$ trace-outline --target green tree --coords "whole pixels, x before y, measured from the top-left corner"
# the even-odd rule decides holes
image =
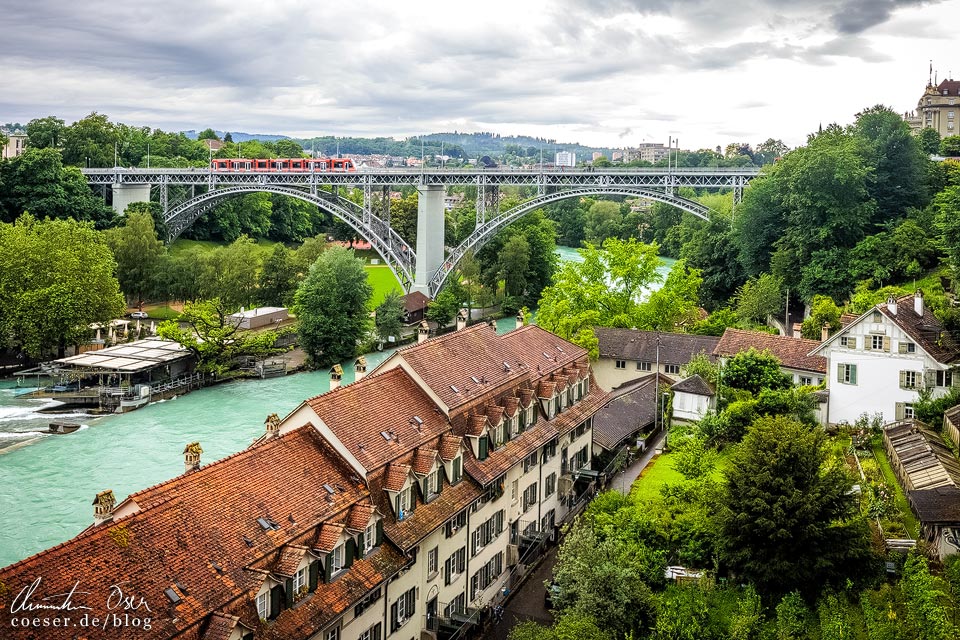
[[[404,306],[402,298],[399,292],[393,290],[388,292],[381,303],[375,308],[375,326],[380,340],[387,343],[391,337],[398,341],[403,324],[403,320]]]
[[[110,229],[104,232],[106,242],[113,254],[117,264],[117,277],[121,290],[130,300],[134,300],[139,308],[142,308],[145,296],[156,289],[161,273],[162,261],[167,249],[157,236],[152,216],[148,213],[131,213],[126,216],[124,226]]]
[[[738,248],[733,241],[729,221],[725,218],[717,215],[707,225],[702,225],[694,231],[690,239],[682,247],[680,257],[685,260],[688,266],[699,270],[703,280],[700,290],[700,301],[707,310],[714,310],[724,305],[746,278],[740,265]]]
[[[653,638],[657,640],[700,640],[705,637],[705,631],[708,625],[708,604],[704,593],[699,585],[672,585],[662,594],[658,600],[656,621]]]
[[[869,528],[856,514],[856,506],[849,494],[851,482],[840,465],[828,462],[825,435],[821,430],[808,428],[790,419],[779,416],[758,418],[726,465],[724,490],[720,497],[718,518],[723,559],[726,565],[739,576],[752,582],[760,592],[770,595],[785,594],[795,589],[808,594],[818,593],[823,586],[857,577],[869,556]]]
[[[118,283],[114,275],[116,264],[109,248],[100,234],[93,230],[92,225],[72,220],[51,220],[39,221],[25,213],[12,224],[0,223],[0,334],[10,346],[20,349],[36,359],[55,350],[62,354],[67,345],[76,344],[88,336],[90,323],[106,323],[122,314],[125,307]]]
[[[285,307],[290,305],[297,283],[297,266],[295,262],[293,253],[282,244],[278,243],[264,262],[259,275],[258,288],[258,298],[260,303],[268,306]]]
[[[586,226],[585,233],[587,241],[597,245],[602,244],[605,239],[611,237],[621,237],[623,229],[623,217],[618,203],[604,200],[600,200],[592,204],[586,212]]]
[[[940,233],[943,245],[956,273],[960,275],[960,186],[951,186],[939,193],[934,199],[933,205],[936,212],[936,226]]]
[[[298,330],[300,342],[313,366],[323,367],[356,355],[358,342],[365,334],[369,325],[368,306],[372,293],[362,261],[354,257],[353,251],[340,247],[332,247],[321,254],[296,292],[294,300],[294,312],[298,319]]]
[[[913,637],[919,640],[945,640],[956,637],[957,630],[949,621],[944,603],[945,595],[936,578],[930,573],[926,559],[919,552],[911,552],[904,566],[900,586],[904,596],[907,618],[906,622],[910,625]]]
[[[91,114],[67,127],[64,132],[62,154],[64,164],[81,167],[85,166],[96,167],[114,167],[116,162],[123,164],[115,153],[119,154],[124,150],[114,145],[120,140],[115,125],[111,123],[106,115],[93,112]]]
[[[239,366],[241,359],[247,357],[262,358],[281,353],[284,349],[274,347],[275,343],[280,334],[275,331],[246,331],[239,328],[240,321],[230,317],[231,308],[218,298],[185,304],[182,314],[177,320],[164,321],[158,326],[157,333],[163,338],[176,341],[193,353],[198,359],[197,370],[220,376]]]
[[[460,306],[460,300],[456,294],[450,290],[450,285],[441,290],[433,300],[431,300],[425,313],[425,318],[429,321],[437,323],[440,329],[449,325],[459,310]]]
[[[749,276],[756,276],[769,270],[774,244],[781,236],[786,226],[786,211],[783,207],[777,168],[767,176],[763,176],[751,182],[750,186],[744,191],[742,203],[737,209],[731,240],[738,249],[740,263],[745,274]]]
[[[743,321],[749,323],[765,323],[768,316],[778,313],[783,305],[783,280],[766,272],[755,278],[751,278],[738,289],[735,296],[736,311],[739,318]]]
[[[924,127],[917,135],[917,142],[922,152],[928,155],[938,154],[941,140],[939,132],[931,127]]]
[[[215,140],[219,141],[220,137],[216,134],[214,130],[210,128],[207,128],[197,134],[197,140]]]
[[[820,340],[823,327],[828,326],[835,331],[840,328],[840,322],[841,310],[829,296],[814,296],[811,305],[810,316],[803,321],[801,329],[803,339]]]
[[[955,135],[946,137],[941,140],[939,151],[940,155],[951,157],[956,157],[960,156],[960,135]]]
[[[772,164],[779,158],[783,156],[789,151],[789,147],[779,139],[768,138],[766,141],[758,145],[754,154],[754,163],[760,165],[767,165]]]
[[[780,360],[767,350],[759,351],[752,347],[750,349],[737,353],[723,368],[721,373],[723,386],[749,391],[753,395],[764,389],[788,389],[793,385],[789,376],[782,372]]]
[[[546,207],[547,216],[557,224],[558,242],[563,245],[576,248],[580,247],[585,237],[586,217],[585,210],[581,207],[579,199],[569,198],[550,205]]]
[[[66,126],[63,120],[52,116],[34,119],[29,122],[26,127],[28,138],[29,146],[38,149],[49,148],[58,149],[63,139]]]
[[[253,306],[259,295],[257,288],[264,254],[249,237],[242,235],[228,246],[220,247],[206,255],[203,264],[201,287],[204,297],[211,298],[220,298],[227,307],[232,308]]]
[[[804,640],[812,635],[808,631],[812,625],[811,613],[800,593],[796,591],[791,591],[783,596],[776,606],[776,640]]]
[[[530,246],[526,239],[523,235],[515,235],[505,243],[503,249],[499,255],[499,277],[503,281],[505,294],[519,299],[525,294],[527,276],[530,260]]]

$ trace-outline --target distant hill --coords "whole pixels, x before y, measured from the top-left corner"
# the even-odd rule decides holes
[[[251,134],[243,132],[237,132],[231,131],[230,133],[234,142],[243,142],[251,140],[256,140],[273,142],[284,139],[290,139],[290,137],[285,135],[269,134]],[[181,131],[185,136],[191,139],[197,139],[198,133],[196,130]],[[216,135],[221,139],[229,132],[215,130]]]

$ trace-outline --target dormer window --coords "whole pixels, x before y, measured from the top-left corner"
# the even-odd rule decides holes
[[[396,497],[396,511],[398,520],[402,519],[403,515],[411,510],[412,510],[412,499],[413,495],[411,487],[409,486],[400,491]]]
[[[423,485],[424,489],[423,493],[425,502],[430,502],[441,492],[440,477],[436,468],[425,477]]]
[[[309,567],[307,566],[303,566],[294,574],[293,581],[293,588],[294,598],[299,598],[306,594],[307,590],[307,583]]]
[[[372,551],[376,543],[376,531],[377,527],[375,522],[371,522],[366,528],[364,532],[363,543],[363,555],[366,556]]]
[[[331,577],[335,575],[344,569],[346,565],[346,545],[342,544],[338,544],[329,555],[328,564],[328,572]]]
[[[264,590],[259,593],[256,598],[256,606],[259,618],[262,620],[267,620],[269,613],[269,591]]]

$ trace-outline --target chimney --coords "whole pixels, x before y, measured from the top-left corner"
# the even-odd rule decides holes
[[[897,302],[894,296],[890,295],[887,300],[887,308],[891,314],[896,315],[897,313]]]
[[[330,390],[332,391],[340,387],[343,374],[342,366],[338,363],[333,366],[330,371]]]
[[[108,489],[97,494],[93,502],[94,510],[94,527],[108,521],[112,520],[114,507],[117,502],[112,491]]]
[[[280,420],[277,414],[273,413],[268,416],[265,422],[266,428],[266,435],[267,439],[279,436],[280,430]]]
[[[429,339],[429,326],[427,321],[422,321],[418,328],[418,344],[422,343]]]
[[[825,341],[829,338],[831,326],[829,323],[825,323],[822,327],[821,332],[821,342]]]
[[[460,309],[457,315],[456,322],[456,330],[459,331],[465,329],[467,325],[468,315],[468,311],[465,309]]]
[[[202,453],[202,449],[199,442],[194,442],[187,445],[183,451],[185,468],[184,473],[188,473],[196,470],[200,468],[200,458]]]
[[[524,314],[522,310],[518,312],[516,318],[516,328],[520,328],[524,326],[525,323]]]
[[[915,293],[914,300],[914,310],[917,315],[921,317],[923,316],[924,309],[923,298],[922,290],[918,289]]]
[[[367,361],[365,356],[361,355],[355,362],[355,380],[359,381],[366,375],[367,371]]]

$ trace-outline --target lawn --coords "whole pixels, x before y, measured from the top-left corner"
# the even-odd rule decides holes
[[[916,538],[919,531],[919,524],[911,509],[891,467],[881,442],[875,440],[871,444],[875,458],[886,483],[894,492],[894,503],[899,511],[903,523],[910,536]]]
[[[368,276],[368,281],[373,289],[373,293],[370,304],[371,310],[380,304],[388,292],[393,291],[403,294],[403,290],[390,268],[384,265],[367,265],[366,268]]]
[[[653,458],[632,486],[631,492],[635,497],[643,499],[657,499],[660,495],[660,490],[663,485],[678,484],[684,481],[684,477],[673,466],[674,453],[665,453]],[[728,447],[719,453],[716,463],[711,475],[714,480],[721,481],[723,476],[723,470],[728,463],[733,448]]]
[[[195,249],[207,252],[228,245],[222,241],[204,240],[195,240],[179,238],[168,247],[168,251],[172,254],[175,255]],[[279,242],[266,239],[255,239],[255,244],[265,252],[272,249]]]

